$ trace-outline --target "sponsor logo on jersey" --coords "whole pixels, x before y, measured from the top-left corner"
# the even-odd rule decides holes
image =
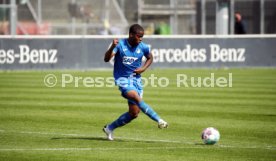
[[[129,64],[131,64],[139,58],[133,57],[124,56],[123,59],[123,64],[131,65]]]

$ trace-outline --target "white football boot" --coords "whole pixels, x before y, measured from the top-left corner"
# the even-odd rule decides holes
[[[114,140],[113,135],[113,131],[111,131],[108,127],[108,125],[104,126],[103,130],[107,137],[107,139],[111,141]]]
[[[168,127],[168,123],[162,119],[161,118],[158,122],[158,128],[163,129],[163,128],[167,128]]]

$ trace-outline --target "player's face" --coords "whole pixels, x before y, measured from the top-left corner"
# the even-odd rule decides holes
[[[130,45],[135,45],[136,46],[137,45],[142,41],[144,33],[143,31],[140,31],[138,32],[134,34],[134,33],[130,35],[130,39],[132,44]]]

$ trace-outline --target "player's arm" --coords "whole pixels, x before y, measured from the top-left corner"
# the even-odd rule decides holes
[[[140,68],[136,68],[138,69],[134,70],[135,73],[140,74],[144,72],[152,63],[153,61],[153,57],[151,53],[149,53],[149,54],[144,57],[146,57],[146,61],[142,67]]]
[[[111,58],[116,54],[114,53],[113,52],[114,47],[115,48],[118,43],[118,39],[114,39],[111,45],[108,49],[105,54],[104,59],[105,62],[109,62]]]

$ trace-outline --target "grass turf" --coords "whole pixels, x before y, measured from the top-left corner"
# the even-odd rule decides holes
[[[18,160],[22,161],[41,160],[89,160],[102,161],[106,160],[115,161],[143,161],[148,160],[167,161],[202,160],[219,161],[223,160],[244,161],[276,160],[276,69],[230,69],[226,70],[220,69],[182,69],[159,70],[147,70],[144,76],[149,77],[151,73],[158,77],[167,77],[170,82],[169,87],[156,87],[146,86],[144,92],[144,100],[156,110],[170,125],[168,129],[158,130],[157,124],[141,113],[138,118],[126,126],[115,131],[115,141],[106,141],[102,129],[103,125],[112,121],[127,110],[126,101],[121,97],[117,87],[84,87],[81,80],[77,83],[78,87],[74,87],[74,83],[67,84],[65,88],[61,88],[61,76],[65,73],[84,78],[108,77],[112,76],[112,71],[88,71],[84,72],[74,71],[0,71],[0,160]],[[229,73],[233,73],[233,87],[220,88],[196,87],[186,86],[177,87],[177,74],[187,74],[189,82],[191,77],[209,77],[211,73],[215,73],[215,78],[222,76],[228,78]],[[203,145],[200,136],[202,129],[212,126],[218,128],[221,134],[221,139],[218,144],[211,146]],[[55,74],[58,80],[57,86],[51,88],[44,86],[44,76],[50,73]]]

